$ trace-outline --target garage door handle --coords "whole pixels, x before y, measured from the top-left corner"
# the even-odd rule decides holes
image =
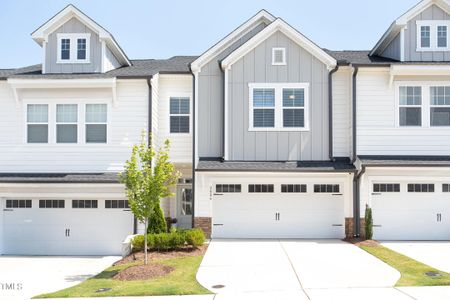
[[[217,196],[220,195],[224,195],[220,193],[215,193],[213,195]]]
[[[15,211],[12,209],[3,209],[3,211]]]
[[[332,196],[340,196],[343,194],[339,193],[333,193]]]
[[[381,195],[381,193],[372,193],[372,195]]]
[[[337,227],[341,227],[344,225],[340,224],[332,224],[332,226]]]
[[[223,226],[223,224],[213,224],[213,226]]]
[[[373,227],[382,227],[382,225],[373,225]]]

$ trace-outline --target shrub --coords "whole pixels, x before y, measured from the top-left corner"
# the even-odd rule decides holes
[[[197,228],[193,229],[186,231],[185,236],[186,234],[186,240],[187,244],[192,246],[196,248],[204,244],[206,238],[205,237],[204,232],[200,229]]]
[[[133,252],[137,252],[145,250],[144,249],[144,236],[142,235],[137,235],[131,240],[132,250]]]
[[[167,232],[167,226],[166,221],[164,217],[164,213],[160,206],[161,205],[156,205],[154,209],[154,213],[152,215],[149,219],[149,223],[148,226],[147,233],[154,234],[163,233]]]
[[[373,236],[373,223],[372,214],[372,210],[366,203],[365,216],[365,237],[367,240],[371,240]]]

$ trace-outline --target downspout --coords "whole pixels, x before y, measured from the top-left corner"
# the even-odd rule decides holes
[[[195,115],[196,107],[196,101],[195,97],[196,93],[196,77],[193,72],[191,68],[190,67],[193,80],[193,84],[192,95],[193,99],[192,104],[192,125],[193,131],[192,144],[192,218],[191,225],[193,229],[195,226],[195,217],[194,219],[195,213],[195,172],[196,164],[195,166],[196,160],[195,146],[196,128],[195,123],[196,117],[196,113]]]
[[[328,128],[329,132],[329,157],[330,161],[334,161],[333,148],[333,93],[333,82],[332,78],[334,73],[338,71],[339,67],[338,65],[328,73],[328,93],[329,119],[329,124]]]
[[[361,182],[360,180],[366,171],[366,167],[362,165],[362,169],[358,172],[354,174],[353,186],[354,194],[353,214],[354,216],[354,237],[359,237],[360,235],[361,230],[360,221],[360,188]]]
[[[356,148],[357,138],[356,136],[357,132],[356,128],[357,116],[357,111],[356,113],[357,105],[357,82],[358,66],[353,66],[354,69],[352,77],[352,137],[353,141],[352,145],[353,149],[353,154],[352,163],[355,163],[357,158],[357,152],[356,154],[357,146]]]

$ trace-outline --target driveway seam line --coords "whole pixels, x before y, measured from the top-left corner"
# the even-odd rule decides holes
[[[393,288],[401,293],[414,300],[418,300],[418,299],[410,295],[394,286]]]
[[[296,271],[291,260],[291,259],[283,245],[280,239],[278,239],[278,242],[280,245],[287,258],[292,269],[299,283],[301,289],[304,293],[307,298],[307,299],[311,300],[310,296],[307,293],[300,280],[299,276]]]

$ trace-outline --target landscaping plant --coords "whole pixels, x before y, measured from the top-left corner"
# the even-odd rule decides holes
[[[149,220],[149,227],[148,225],[147,233],[163,233],[167,232],[167,225],[162,208],[160,207],[160,203],[159,203],[154,207],[154,211],[152,216]]]
[[[126,161],[124,171],[120,176],[121,182],[125,184],[126,192],[130,208],[137,220],[144,224],[145,228],[145,232],[147,232],[149,220],[154,215],[155,207],[159,207],[160,199],[173,196],[170,188],[175,185],[179,177],[179,173],[175,169],[169,158],[170,143],[167,139],[163,146],[157,152],[151,142],[148,147],[145,138],[145,133],[143,133],[141,143],[133,146],[130,159]],[[144,235],[144,258],[145,264],[148,264],[147,245],[147,235]]]
[[[373,224],[372,213],[372,209],[366,203],[365,216],[365,237],[367,240],[371,240],[373,236]]]

